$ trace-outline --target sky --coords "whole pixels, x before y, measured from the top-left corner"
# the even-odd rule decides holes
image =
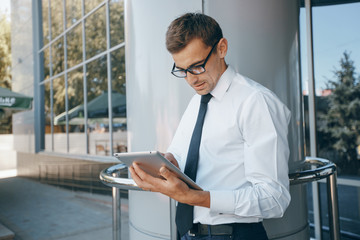
[[[359,28],[360,24],[360,3],[353,3],[351,4],[346,4],[321,7],[313,7],[313,32],[314,54],[315,82],[315,86],[317,90],[326,89],[326,82],[330,79],[334,79],[333,71],[339,68],[339,62],[345,50],[350,53],[350,58],[354,61],[356,69],[355,70],[359,77],[360,69],[360,32]],[[301,7],[300,14],[300,27],[301,57],[301,63],[303,87],[306,91],[307,85],[306,83],[308,78],[307,67],[306,40],[305,9]],[[10,0],[0,0],[0,11],[4,13],[6,9],[10,18]]]
[[[315,86],[316,89],[325,89],[327,80],[331,79],[335,80],[333,72],[336,69],[340,69],[340,65],[339,62],[346,50],[350,55],[350,59],[354,60],[357,76],[359,76],[360,70],[360,3],[354,3],[352,4],[347,4],[319,7],[313,7],[313,34],[314,64]],[[307,67],[306,40],[305,9],[302,7],[300,14],[300,31],[302,70],[303,88],[306,88],[306,82],[308,78]]]
[[[0,11],[1,13],[5,13],[5,11],[8,15],[9,13],[9,20],[10,18],[10,0],[0,0]]]

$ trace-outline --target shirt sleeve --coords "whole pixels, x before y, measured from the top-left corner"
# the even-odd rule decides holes
[[[244,103],[243,108],[239,114],[239,128],[243,135],[245,141],[244,152],[244,163],[246,182],[240,189],[229,191],[210,191],[211,204],[210,209],[212,213],[225,214],[234,214],[242,217],[267,218],[274,218],[282,216],[290,202],[288,171],[288,164],[289,150],[287,137],[288,129],[288,124],[290,120],[290,112],[285,105],[278,100],[272,93],[257,92],[248,97]]]

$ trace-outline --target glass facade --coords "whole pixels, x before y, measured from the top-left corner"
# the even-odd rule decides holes
[[[358,127],[360,123],[360,110],[359,106],[360,96],[359,68],[355,68],[360,65],[360,50],[359,45],[360,33],[354,29],[360,21],[360,17],[358,13],[360,9],[360,2],[350,4],[339,4],[330,6],[312,7],[314,80],[315,90],[316,138],[316,144],[317,156],[332,161],[337,165],[338,185],[338,197],[341,235],[342,239],[358,239],[360,235],[358,227],[360,223],[360,153],[359,149],[360,143],[360,131]],[[306,49],[307,44],[306,21],[306,13],[303,7],[300,12],[300,20],[302,64],[303,97],[304,103],[306,155],[311,156],[310,148],[309,111],[309,98],[308,67]],[[320,210],[323,229],[322,239],[329,239],[329,215],[327,209],[328,204],[326,182],[320,181],[318,189],[319,195],[320,209],[316,209],[312,202],[318,200],[314,193],[314,185],[309,183],[308,196],[310,225],[314,228],[314,213]],[[313,231],[311,237],[315,237]]]
[[[41,73],[42,73],[39,89],[43,89],[44,100],[44,129],[45,135],[42,150],[49,152],[98,155],[108,156],[116,152],[127,151],[125,71],[124,28],[124,4],[122,0],[104,1],[86,1],[42,0],[42,46],[39,52]]]

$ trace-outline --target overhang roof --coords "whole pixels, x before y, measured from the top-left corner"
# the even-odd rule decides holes
[[[312,7],[313,6],[322,6],[335,5],[340,4],[355,3],[360,2],[360,0],[311,0]],[[300,3],[301,7],[304,7],[304,4],[305,0],[300,0]]]

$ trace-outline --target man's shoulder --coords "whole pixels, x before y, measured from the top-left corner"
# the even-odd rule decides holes
[[[267,100],[267,102],[275,102],[279,104],[283,104],[276,94],[272,91],[266,87],[254,80],[250,78],[239,73],[237,73],[233,80],[229,93],[237,102],[242,103],[247,103],[251,105],[252,102],[257,101],[258,98],[263,98]]]
[[[262,94],[260,93],[267,94],[271,92],[268,88],[267,88],[261,84],[254,80],[246,76],[239,73],[236,73],[233,80],[231,88],[232,88],[232,91],[238,93],[237,95],[249,96],[254,94],[257,93]]]

